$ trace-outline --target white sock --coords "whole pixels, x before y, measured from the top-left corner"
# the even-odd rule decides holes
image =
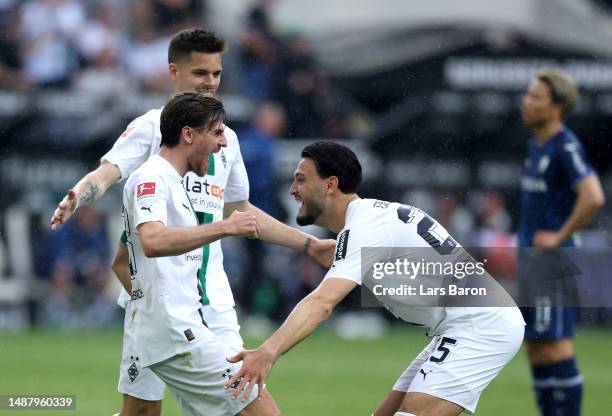
[[[396,416],[417,416],[413,414],[412,413],[402,412],[397,412],[393,415]]]

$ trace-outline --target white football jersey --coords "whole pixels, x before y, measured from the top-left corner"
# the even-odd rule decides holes
[[[249,184],[236,133],[226,125],[225,132],[227,146],[217,153],[211,155],[208,173],[205,177],[199,177],[192,172],[187,174],[183,182],[186,190],[197,213],[200,223],[208,223],[222,220],[224,203],[249,200]],[[150,157],[159,153],[161,140],[160,123],[161,109],[153,109],[132,121],[113,146],[101,159],[114,164],[120,169],[122,179],[127,177]],[[223,265],[223,257],[220,240],[203,247],[202,256],[201,274],[204,304],[221,305],[234,305],[234,298]],[[125,308],[125,304],[129,299],[129,295],[123,290],[118,301],[119,305]]]
[[[405,258],[407,253],[412,253],[412,261],[419,262],[425,252],[428,259],[436,259],[445,262],[449,254],[457,252],[460,246],[441,225],[419,209],[405,205],[372,199],[356,199],[348,204],[345,221],[345,227],[338,233],[335,259],[325,278],[340,278],[347,279],[371,289],[376,282],[369,274],[375,262],[392,262],[397,258],[398,248]],[[469,330],[484,331],[488,328],[501,328],[525,324],[517,307],[439,307],[413,306],[421,301],[430,306],[430,300],[424,297],[379,295],[374,293],[379,302],[397,317],[407,322],[427,327],[431,336]],[[376,252],[368,248],[380,248]],[[369,258],[362,258],[362,253]],[[362,248],[369,250],[362,252]]]
[[[182,185],[182,178],[170,163],[159,155],[155,155],[130,175],[123,192],[124,220],[133,278],[132,283],[132,293],[131,316],[138,354],[143,367],[159,362],[188,350],[191,342],[211,335],[203,320],[201,310],[200,282],[198,272],[202,263],[202,248],[181,255],[149,258],[144,255],[139,236],[138,225],[149,222],[160,222],[169,227],[191,227],[199,225],[196,214]]]

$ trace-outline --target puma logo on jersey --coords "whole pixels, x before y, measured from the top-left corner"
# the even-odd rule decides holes
[[[144,206],[140,208],[142,209],[140,210],[147,211],[150,213],[153,213],[151,212],[151,208],[147,206]]]
[[[191,210],[187,205],[183,203],[182,206],[187,209],[187,210],[191,212]]]
[[[427,373],[422,370],[424,369],[420,369],[419,372],[420,373],[423,375],[423,380],[425,380],[426,376],[430,373],[434,371],[432,370],[431,370],[428,372]]]

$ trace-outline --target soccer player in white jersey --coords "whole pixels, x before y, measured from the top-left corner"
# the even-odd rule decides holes
[[[439,223],[417,208],[389,202],[358,198],[356,192],[361,180],[361,167],[354,153],[345,146],[325,141],[307,146],[302,152],[290,192],[300,204],[297,220],[299,225],[316,224],[338,233],[335,260],[319,287],[301,301],[280,328],[256,350],[244,351],[230,358],[230,362],[244,361],[242,369],[232,377],[226,386],[239,381],[234,397],[243,393],[248,395],[255,386],[262,386],[275,360],[306,337],[329,316],[335,306],[358,285],[368,285],[362,274],[362,247],[380,247],[393,249],[403,247],[416,250],[428,250],[441,257],[447,254],[442,248],[460,247]],[[379,301],[400,319],[427,327],[433,339],[398,379],[391,391],[374,412],[374,416],[427,415],[448,416],[474,412],[481,392],[519,350],[523,338],[524,322],[518,308],[511,301],[512,307],[393,307],[389,302],[392,298],[377,297]]]
[[[328,240],[320,240],[278,222],[248,202],[249,185],[236,134],[226,125],[225,130],[227,146],[220,152],[211,156],[208,174],[202,178],[190,172],[185,179],[185,187],[202,223],[214,222],[226,217],[235,210],[246,211],[255,216],[261,229],[259,238],[269,242],[286,246],[298,250],[305,250],[319,262],[325,263],[330,249],[333,255],[333,243]],[[68,220],[79,207],[91,204],[104,194],[108,188],[120,180],[124,179],[149,158],[159,152],[161,138],[160,125],[160,116],[162,109],[153,109],[131,122],[109,152],[101,158],[100,166],[85,176],[73,187],[59,204],[52,217],[51,226],[53,230]],[[204,29],[188,29],[174,36],[169,45],[169,74],[173,87],[173,92],[192,91],[215,93],[219,86],[222,69],[221,60],[225,45],[223,39]],[[220,243],[215,242],[203,248],[201,275],[204,306],[203,311],[210,329],[233,349],[240,350],[242,346],[232,293],[222,264],[223,260]],[[118,391],[124,394],[122,416],[146,413],[150,416],[161,414],[161,402],[164,392],[164,384],[149,370],[141,367],[138,355],[131,351],[133,338],[129,330],[129,296],[127,292],[120,295],[119,304],[126,309],[122,358]],[[114,270],[124,269],[130,266],[116,264]]]
[[[236,415],[280,415],[269,393],[262,390],[259,395],[254,393],[244,401],[231,400],[232,392],[224,389],[225,380],[241,366],[225,361],[231,349],[208,328],[202,309],[202,288],[201,274],[203,246],[229,235],[258,236],[259,228],[255,217],[233,230],[236,224],[226,220],[201,225],[191,201],[183,186],[183,179],[188,171],[203,177],[209,168],[209,157],[212,152],[219,152],[227,144],[224,134],[225,112],[222,103],[213,97],[194,92],[183,92],[172,97],[163,109],[161,116],[161,148],[159,154],[153,156],[132,173],[126,182],[123,194],[125,228],[132,270],[132,294],[131,317],[136,349],[141,365],[149,368],[169,386],[185,415],[229,416]],[[231,217],[248,215],[235,211]]]

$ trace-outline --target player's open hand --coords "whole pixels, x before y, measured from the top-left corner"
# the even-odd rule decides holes
[[[75,191],[72,189],[70,189],[63,199],[58,205],[53,214],[51,221],[51,227],[52,231],[56,231],[60,224],[65,223],[72,215],[75,211],[77,207],[77,200]]]
[[[266,350],[265,345],[255,350],[244,350],[234,356],[227,358],[227,361],[233,363],[243,361],[242,367],[225,385],[226,389],[230,387],[236,389],[231,398],[236,399],[244,389],[242,401],[246,401],[255,385],[258,385],[258,397],[261,398],[263,391],[266,379],[274,363],[275,357],[273,353],[267,349]]]
[[[307,249],[307,254],[309,255],[316,261],[323,266],[327,268],[331,268],[333,262],[336,244],[336,241],[332,239],[326,239],[322,240],[316,239],[312,239]]]
[[[539,248],[545,249],[549,249],[558,248],[562,244],[561,237],[560,233],[553,231],[538,230],[534,235],[533,240],[533,246]]]
[[[230,236],[242,236],[250,238],[258,238],[260,233],[260,227],[256,217],[252,212],[242,212],[236,210],[225,220],[224,220],[227,232]]]

